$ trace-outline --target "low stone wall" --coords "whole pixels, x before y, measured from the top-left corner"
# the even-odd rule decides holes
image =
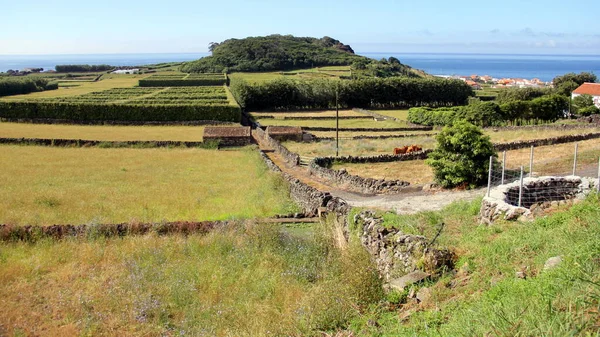
[[[79,125],[113,125],[136,126],[191,126],[214,125],[240,125],[235,123],[209,120],[183,121],[121,121],[99,120],[86,120],[82,121],[78,120],[62,119],[55,119],[37,118],[33,119],[29,118],[0,118],[0,122],[28,123],[31,124],[56,124]]]
[[[218,143],[223,146],[244,146],[248,145],[252,143],[251,130],[250,126],[241,126],[237,127],[204,127],[203,139],[205,142],[210,141],[214,141]]]
[[[332,165],[333,160],[329,158],[316,158],[309,164],[309,173],[336,185],[347,191],[366,194],[379,194],[396,193],[400,192],[408,187],[410,183],[399,180],[390,180],[366,178],[350,174],[345,170],[335,170],[328,168]]]
[[[453,269],[455,256],[450,250],[434,248],[429,240],[423,236],[407,234],[395,228],[388,228],[383,225],[383,219],[377,217],[373,211],[366,210],[355,215],[353,220],[355,225],[360,229],[360,238],[363,245],[372,256],[381,275],[386,282],[405,275],[418,269],[431,273],[435,273],[444,268]]]
[[[319,191],[316,189],[303,183],[292,176],[284,172],[262,151],[260,151],[260,155],[270,170],[280,173],[290,186],[290,197],[300,206],[307,217],[313,216],[317,215],[320,207],[324,207],[334,198],[328,193]]]
[[[303,133],[301,127],[289,126],[267,126],[266,130],[266,134],[273,139],[279,142],[286,141],[298,141],[296,142],[302,141]]]
[[[273,148],[277,153],[283,157],[287,164],[292,165],[290,166],[295,166],[299,165],[300,161],[300,156],[297,154],[290,151],[280,143],[278,141],[267,135],[267,133],[259,127],[252,130],[252,136],[256,138],[260,138],[260,141],[268,146]]]
[[[540,125],[513,126],[491,127],[486,127],[485,130],[492,130],[496,131],[507,130],[542,130],[547,129],[556,130],[579,129],[588,129],[593,126],[582,124],[542,124]]]
[[[586,195],[597,188],[597,179],[593,178],[585,178],[574,176],[566,177],[553,177],[525,178],[523,182],[522,207],[518,207],[518,201],[520,185],[519,181],[499,186],[491,190],[489,196],[485,196],[482,202],[479,218],[482,223],[490,224],[499,219],[509,220],[524,219],[532,219],[532,209],[539,207],[545,208],[557,205],[561,202],[565,201],[585,198]]]
[[[376,112],[360,108],[355,108],[351,110],[358,112],[359,113],[360,113],[368,115],[378,120],[390,120],[400,121],[400,120],[394,117],[383,115],[376,113]]]
[[[402,138],[425,137],[432,137],[437,135],[437,133],[426,133],[422,134],[410,134],[388,135],[379,135],[373,136],[365,135],[349,137],[340,137],[340,139],[350,139],[354,140],[367,139],[383,139]],[[335,137],[318,137],[313,135],[313,139],[316,141],[323,141],[327,140],[328,141],[335,140]]]
[[[573,135],[569,135],[547,138],[542,139],[526,140],[506,143],[502,143],[494,144],[495,151],[505,151],[526,148],[533,146],[535,147],[568,143],[587,140],[600,138],[600,133],[585,133],[587,134]]]
[[[422,151],[405,154],[398,155],[388,154],[390,155],[385,154],[374,156],[355,156],[333,157],[327,157],[323,159],[334,161],[340,163],[371,163],[394,162],[399,161],[422,160],[427,159],[428,155],[433,150],[427,149]]]
[[[116,147],[142,147],[146,148],[165,147],[201,147],[205,145],[205,142],[174,141],[103,141],[93,140],[71,139],[52,139],[30,138],[0,138],[0,144],[32,145],[43,146],[72,147],[93,147],[97,146]]]
[[[99,237],[110,237],[130,235],[141,235],[153,232],[162,235],[179,233],[184,235],[195,233],[207,233],[216,228],[220,228],[228,225],[228,222],[224,221],[190,222],[183,221],[178,222],[154,223],[124,223],[116,224],[78,225],[25,226],[7,225],[0,225],[0,241],[17,241],[34,242],[41,239],[46,238],[60,239],[68,237],[86,237],[90,236]]]
[[[384,132],[389,131],[387,132],[408,131],[432,131],[434,127],[429,127],[423,126],[425,127],[410,127],[388,128],[339,128],[339,131],[344,131],[344,132],[348,131],[353,132],[362,132],[366,131],[371,132]],[[336,127],[303,127],[303,130],[314,131],[336,131]]]

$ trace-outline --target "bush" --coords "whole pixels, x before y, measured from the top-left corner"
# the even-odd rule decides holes
[[[453,126],[444,128],[436,138],[438,143],[437,147],[429,156],[427,163],[433,169],[436,182],[446,188],[450,188],[458,186],[465,186],[473,188],[485,182],[487,178],[489,161],[490,156],[496,157],[494,149],[489,137],[483,134],[481,130],[472,124],[465,121],[457,121]]]
[[[54,82],[50,83],[48,79],[42,78],[24,77],[26,78],[14,78],[9,77],[0,79],[0,96],[16,95],[47,90],[53,90],[58,89],[58,84]]]
[[[344,108],[393,108],[423,106],[449,106],[465,104],[469,96],[474,95],[471,87],[462,81],[443,79],[433,79],[397,78],[378,78],[343,81],[335,80],[323,80],[301,81],[286,79],[282,79],[251,85],[244,81],[231,80],[231,91],[240,105],[250,110],[280,110],[303,109],[326,109],[335,107],[335,92],[339,89],[339,105]]]
[[[577,113],[582,116],[589,116],[594,114],[598,114],[600,113],[600,109],[597,107],[593,105],[587,107],[578,109]]]
[[[177,121],[208,120],[232,122],[239,122],[241,118],[241,112],[239,107],[227,104],[223,105],[135,105],[88,103],[64,103],[42,102],[0,102],[0,117],[6,118],[57,119],[63,119],[81,121],[103,120],[118,121]]]

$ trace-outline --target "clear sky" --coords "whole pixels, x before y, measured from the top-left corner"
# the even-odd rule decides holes
[[[228,38],[276,34],[321,37],[327,35],[349,44],[358,52],[398,52],[495,53],[544,54],[600,54],[600,0],[503,0],[497,1],[429,0],[340,1],[326,0],[280,1],[268,0],[169,0],[112,0],[98,1],[76,0],[0,0],[0,54],[56,54],[206,52],[209,41],[219,42]]]

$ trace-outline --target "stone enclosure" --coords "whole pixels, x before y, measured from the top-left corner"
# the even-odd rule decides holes
[[[521,205],[519,208],[520,181],[515,182],[499,186],[491,190],[489,196],[484,197],[479,217],[481,222],[490,224],[499,219],[510,220],[522,219],[520,220],[532,219],[537,211],[582,199],[586,197],[591,191],[597,191],[598,186],[598,182],[596,178],[589,178],[573,176],[561,177],[549,177],[529,178],[523,179],[523,186],[521,196]]]

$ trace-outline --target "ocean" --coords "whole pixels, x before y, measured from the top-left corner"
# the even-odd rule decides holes
[[[403,63],[435,75],[460,75],[467,76],[475,74],[482,76],[487,75],[498,78],[524,78],[528,79],[537,78],[544,81],[551,81],[554,77],[570,72],[580,72],[585,71],[600,74],[600,55],[515,55],[483,54],[448,54],[414,53],[362,53],[358,54],[377,59],[392,57],[396,57]],[[177,62],[194,60],[209,55],[208,53],[164,53],[162,54],[101,54],[79,55],[0,55],[0,71],[6,71],[10,69],[41,68],[48,70],[52,69],[59,64],[104,64],[126,66],[145,65],[166,62]]]

